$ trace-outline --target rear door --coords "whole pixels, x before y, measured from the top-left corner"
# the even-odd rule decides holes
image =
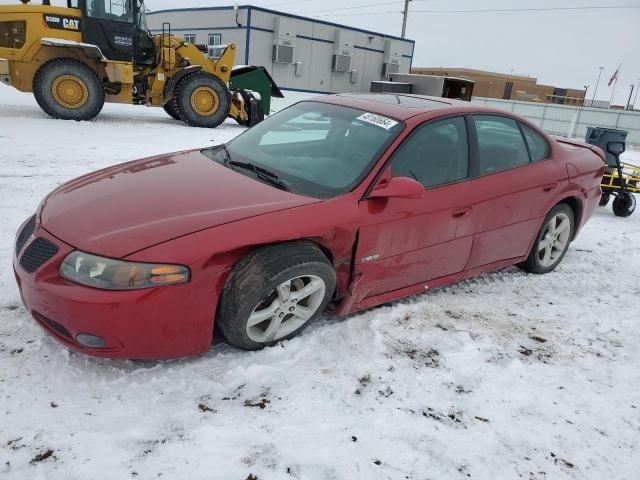
[[[475,139],[475,149],[477,153],[476,178],[469,182],[469,188],[474,191],[475,202],[473,206],[474,238],[473,247],[466,270],[500,261],[527,255],[542,219],[550,209],[556,192],[566,178],[566,172],[550,157],[551,151],[546,139],[533,129],[508,116],[480,114],[473,114],[471,118],[472,135]]]
[[[358,301],[368,297],[410,286],[462,271],[468,260],[472,247],[471,206],[473,192],[468,188],[469,162],[468,133],[464,116],[457,116],[428,122],[418,127],[400,146],[392,156],[381,181],[394,176],[413,177],[425,186],[424,194],[417,198],[366,199],[360,202],[360,215],[362,220],[356,252],[355,275],[362,275]]]

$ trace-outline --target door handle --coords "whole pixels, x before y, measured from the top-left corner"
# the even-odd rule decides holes
[[[547,185],[543,187],[543,191],[545,192],[549,192],[553,190],[554,190],[557,185],[556,183],[552,183],[552,184]]]
[[[471,210],[472,210],[471,207],[466,207],[452,212],[452,217],[456,218],[460,218],[470,214]]]

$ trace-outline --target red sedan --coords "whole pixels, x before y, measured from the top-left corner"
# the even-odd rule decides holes
[[[21,226],[16,239],[14,269],[24,303],[39,324],[66,346],[93,356],[145,359],[175,358],[208,351],[216,323],[230,344],[245,349],[258,349],[295,336],[330,304],[336,314],[345,314],[514,264],[534,273],[549,273],[560,263],[570,244],[599,202],[604,154],[599,148],[577,142],[553,139],[526,120],[505,112],[442,99],[405,95],[361,94],[327,96],[294,104],[222,146],[153,157],[102,170],[64,184],[46,197],[35,215]]]

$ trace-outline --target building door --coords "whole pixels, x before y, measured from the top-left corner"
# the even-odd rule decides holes
[[[503,99],[511,99],[512,90],[513,86],[513,82],[506,82],[503,94]]]

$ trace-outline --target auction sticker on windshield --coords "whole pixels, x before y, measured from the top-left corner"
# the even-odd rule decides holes
[[[383,128],[389,130],[398,124],[398,122],[384,116],[368,112],[358,117],[357,116],[357,120],[360,120]]]

